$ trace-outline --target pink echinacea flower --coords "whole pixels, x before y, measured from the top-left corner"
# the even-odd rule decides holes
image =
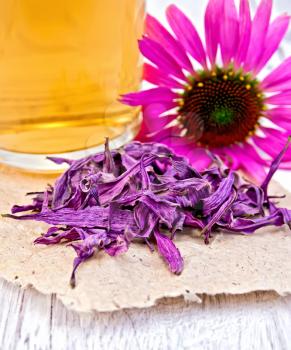
[[[235,5],[234,0],[209,0],[205,14],[205,42],[204,44],[194,25],[186,15],[173,4],[168,7],[166,13],[171,32],[152,16],[147,15],[145,35],[139,42],[140,51],[147,60],[144,67],[144,79],[155,86],[141,92],[124,94],[121,99],[123,103],[133,106],[142,106],[143,114],[143,122],[137,139],[141,141],[158,141],[174,149],[176,153],[186,156],[197,169],[205,169],[212,161],[209,150],[218,155],[233,169],[240,169],[251,178],[260,181],[265,177],[265,168],[269,167],[272,159],[284,146],[287,138],[291,133],[291,57],[286,58],[281,64],[270,73],[261,78],[261,72],[278,48],[288,28],[290,18],[286,13],[271,21],[272,0],[262,0],[252,18],[248,0],[240,0],[239,9]],[[280,168],[291,169],[291,149],[284,155]]]

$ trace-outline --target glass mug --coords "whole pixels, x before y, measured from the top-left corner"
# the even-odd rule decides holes
[[[144,20],[144,0],[0,0],[0,162],[31,170],[54,170],[54,164],[46,160],[46,156],[57,155],[74,159],[102,149],[105,137],[109,137],[112,141],[113,146],[119,146],[133,138],[139,126],[139,109],[123,105],[117,100],[120,94],[137,90],[140,84],[142,71],[142,61],[138,51],[137,40],[142,36]]]

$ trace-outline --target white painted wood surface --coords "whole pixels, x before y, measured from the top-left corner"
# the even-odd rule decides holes
[[[98,349],[115,350],[144,350],[159,349],[176,350],[180,349],[227,350],[287,350],[291,349],[291,296],[285,297],[280,297],[270,292],[253,293],[239,296],[202,296],[202,304],[186,303],[181,300],[172,300],[162,301],[155,307],[147,309],[124,310],[112,313],[80,314],[67,310],[54,296],[45,296],[33,290],[24,290],[0,280],[0,305],[1,309],[0,322],[0,350],[30,350],[34,349],[39,350],[92,350]]]
[[[0,350],[83,350],[96,349],[121,350],[125,349],[142,350],[160,349],[171,350],[189,349],[202,350],[236,349],[247,350],[291,350],[291,296],[280,297],[270,292],[260,292],[237,296],[202,296],[202,304],[187,303],[181,300],[172,300],[162,301],[156,306],[148,309],[136,310],[125,310],[112,313],[78,314],[68,310],[52,295],[43,295],[31,289],[24,290],[0,279]],[[191,17],[201,18],[201,7],[205,6],[207,0],[176,0],[177,4],[191,11]],[[175,2],[174,0],[148,0],[148,10],[161,18],[164,5]],[[275,9],[279,12],[291,11],[291,0],[274,0]],[[285,187],[289,187],[290,175],[286,173],[276,177]],[[285,47],[290,55],[290,46],[286,40]],[[287,36],[291,44],[291,30]],[[280,57],[284,56],[284,52],[280,51]],[[253,4],[257,1],[252,0]]]

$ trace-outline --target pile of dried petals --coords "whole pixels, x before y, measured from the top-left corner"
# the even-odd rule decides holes
[[[58,163],[67,162],[70,168],[56,180],[55,187],[49,186],[44,192],[28,193],[34,196],[32,204],[24,206],[13,206],[11,218],[42,221],[52,225],[44,235],[36,239],[34,243],[45,244],[57,244],[63,241],[69,242],[76,252],[71,280],[71,285],[75,286],[75,272],[80,263],[92,256],[96,250],[104,249],[106,253],[113,256],[127,251],[130,243],[137,238],[144,241],[152,251],[155,240],[159,251],[173,273],[179,274],[183,268],[183,260],[178,249],[173,242],[175,235],[185,227],[199,229],[207,244],[212,232],[220,230],[231,232],[249,234],[262,227],[272,225],[279,226],[291,223],[291,210],[278,208],[267,193],[268,185],[290,143],[290,138],[287,145],[273,162],[269,173],[261,186],[247,182],[237,173],[226,168],[218,159],[214,159],[214,165],[207,170],[198,173],[185,158],[176,155],[164,145],[152,143],[145,144],[133,142],[118,150],[110,151],[107,140],[104,152],[76,161],[56,158],[51,160]],[[33,212],[18,217],[14,214],[26,211]]]

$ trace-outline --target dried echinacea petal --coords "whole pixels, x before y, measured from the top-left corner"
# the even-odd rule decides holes
[[[168,264],[171,271],[172,272],[176,274],[180,274],[182,272],[183,268],[183,259],[178,249],[175,245],[172,240],[165,235],[159,232],[157,228],[154,231],[154,236],[156,240],[157,244],[158,250],[161,255],[165,260]]]
[[[99,250],[103,250],[112,257],[126,252],[132,242],[144,241],[150,249],[154,251],[154,243],[156,243],[158,251],[168,265],[171,272],[178,274],[183,271],[183,258],[172,240],[186,227],[199,229],[207,244],[212,233],[221,230],[236,233],[249,234],[264,226],[280,226],[286,224],[291,225],[291,210],[277,207],[276,203],[272,201],[273,197],[268,195],[268,185],[288,147],[290,139],[284,149],[273,162],[269,173],[261,186],[250,183],[235,172],[228,169],[217,157],[213,157],[213,165],[209,169],[199,172],[191,166],[185,158],[178,156],[165,146],[155,143],[146,143],[132,142],[117,150],[110,151],[107,139],[104,152],[76,161],[60,159],[51,159],[56,162],[67,162],[69,166],[68,170],[58,178],[54,186],[50,186],[43,192],[35,193],[31,205],[14,206],[8,216],[16,219],[42,221],[52,225],[44,235],[36,239],[35,243],[48,245],[66,242],[74,249],[77,255],[74,261],[70,285],[75,286],[75,272],[79,265]],[[29,212],[22,215],[14,215],[21,212]]]

